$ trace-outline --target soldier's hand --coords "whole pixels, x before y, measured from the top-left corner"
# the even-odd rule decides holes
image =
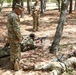
[[[37,39],[36,44],[40,42],[40,40],[38,40]]]
[[[22,41],[22,36],[19,40],[20,44]]]

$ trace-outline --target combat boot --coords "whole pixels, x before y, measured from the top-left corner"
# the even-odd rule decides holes
[[[14,70],[17,71],[20,69],[19,60],[17,59],[14,64]]]

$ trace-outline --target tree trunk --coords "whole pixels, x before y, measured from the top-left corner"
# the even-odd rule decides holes
[[[69,10],[69,14],[72,13],[72,2],[74,1],[70,0],[70,5]]]
[[[0,0],[0,5],[1,3],[0,8],[0,13],[2,9],[2,7],[4,0]]]
[[[46,11],[46,0],[44,0],[44,11]]]
[[[21,16],[23,19],[24,15],[24,11],[22,11]],[[24,6],[23,0],[21,0],[21,6]]]
[[[62,0],[61,12],[60,17],[56,31],[54,38],[54,40],[50,48],[50,53],[55,54],[56,54],[56,52],[58,49],[59,44],[62,34],[64,25],[66,18],[67,9],[69,2],[69,0]]]
[[[74,9],[76,12],[76,0],[75,0],[75,4]]]
[[[43,14],[46,9],[46,0],[40,0],[41,2],[41,13]]]
[[[58,4],[58,9],[60,12],[61,7],[60,6],[60,0],[57,0]]]
[[[12,9],[13,11],[17,2],[19,5],[21,0],[13,0],[12,7]]]
[[[27,0],[27,9],[29,15],[31,13],[32,1],[33,0]]]

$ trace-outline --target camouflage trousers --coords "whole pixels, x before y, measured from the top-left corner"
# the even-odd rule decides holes
[[[33,16],[33,30],[37,31],[39,26],[40,20],[40,14],[34,13]]]
[[[9,42],[10,44],[10,50],[11,48],[10,53],[10,60],[12,65],[14,69],[14,70],[18,70],[19,68],[19,63],[21,56],[21,51],[20,44],[16,42]]]

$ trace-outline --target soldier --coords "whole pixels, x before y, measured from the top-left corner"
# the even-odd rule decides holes
[[[35,47],[34,42],[35,34],[31,34],[28,36],[24,36],[22,42],[20,43],[21,45],[21,50],[24,51],[32,49],[36,48]]]
[[[27,50],[36,49],[34,48],[40,47],[41,49],[42,45],[41,45],[43,42],[45,38],[46,40],[47,36],[41,37],[39,37],[35,38],[35,34],[31,33],[30,35],[29,33],[29,36],[24,35],[23,37],[22,35],[22,41],[20,43],[21,51],[23,51],[23,52]],[[10,45],[8,41],[4,46],[3,48],[4,52],[5,50],[9,51],[7,50],[10,49]],[[4,56],[5,56],[5,55],[4,54]]]
[[[20,31],[20,26],[19,28],[20,21],[19,16],[22,12],[24,9],[23,7],[18,4],[17,5],[16,3],[15,8],[8,16],[8,23],[7,27],[8,31],[8,41],[10,45],[10,50],[11,48],[10,53],[10,57],[11,65],[14,70],[19,70],[20,66],[19,68],[19,61],[21,56],[20,51],[21,53],[20,44],[18,44],[22,41],[22,37]]]
[[[36,0],[36,1],[33,6],[32,11],[33,23],[33,29],[34,31],[38,31],[39,24],[40,14],[40,9],[39,0]]]
[[[65,60],[60,62],[60,61],[55,60],[51,61],[53,60],[47,62],[43,62],[36,65],[34,67],[35,70],[47,70],[52,71],[47,75],[60,75],[64,72],[70,70],[72,70],[76,68],[76,49],[71,55],[70,53],[71,56]]]

